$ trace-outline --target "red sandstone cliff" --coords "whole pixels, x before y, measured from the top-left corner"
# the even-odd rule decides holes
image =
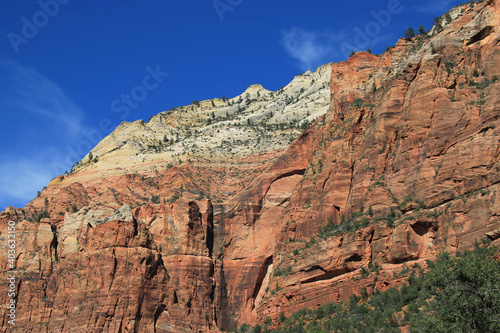
[[[238,194],[219,203],[195,197],[199,187],[211,193],[208,177],[217,178],[224,165],[208,162],[204,165],[187,163],[164,171],[152,170],[143,176],[124,173],[103,178],[85,178],[91,169],[53,180],[46,190],[23,210],[10,208],[0,214],[0,233],[6,235],[6,221],[17,220],[18,314],[15,331],[122,332],[204,332],[226,330],[244,322],[255,323],[306,307],[313,308],[326,302],[343,300],[364,287],[383,290],[406,279],[399,271],[416,263],[422,265],[441,251],[451,252],[473,246],[475,240],[487,237],[497,243],[500,235],[500,93],[500,10],[498,2],[487,2],[455,11],[454,20],[433,36],[400,40],[394,48],[380,56],[363,52],[332,66],[331,83],[332,103],[329,111],[273,160],[243,161],[244,179],[237,182]],[[168,198],[178,193],[182,195],[176,202],[149,203],[130,209],[140,198],[155,195]],[[26,219],[46,209],[51,217],[33,223]],[[380,266],[380,273],[361,276],[362,268]],[[244,165],[261,165],[257,175]],[[7,330],[5,311],[2,305],[3,331]],[[0,248],[3,257],[7,249]]]

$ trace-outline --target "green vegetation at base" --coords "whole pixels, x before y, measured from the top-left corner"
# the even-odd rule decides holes
[[[476,245],[476,250],[472,252],[459,253],[453,258],[443,253],[435,263],[430,263],[430,271],[425,275],[426,281],[425,287],[436,296],[426,305],[423,311],[419,311],[414,314],[410,321],[412,332],[500,332],[500,263],[492,258],[499,248],[483,248]]]
[[[283,311],[273,324],[269,317],[264,324],[253,327],[245,324],[233,332],[275,333],[294,332],[300,333],[339,332],[400,332],[400,327],[409,326],[411,332],[500,332],[500,263],[493,258],[499,248],[476,245],[476,250],[458,253],[453,257],[445,253],[441,254],[435,262],[427,262],[429,270],[425,273],[418,265],[413,265],[407,280],[399,289],[394,287],[382,292],[371,286],[370,291],[365,288],[357,295],[352,295],[348,302],[325,304],[314,310],[303,309],[286,318]],[[273,329],[268,328],[279,323],[279,328]]]

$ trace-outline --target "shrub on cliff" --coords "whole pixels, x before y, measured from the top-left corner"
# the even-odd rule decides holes
[[[363,99],[359,98],[358,98],[356,99],[355,99],[351,105],[356,108],[358,109],[362,107],[364,103]]]
[[[409,27],[405,32],[405,38],[411,38],[415,37],[415,33],[413,28],[411,27]]]
[[[443,29],[442,25],[442,21],[441,17],[436,17],[433,22],[434,24],[434,26],[437,32],[439,32]]]
[[[40,222],[41,219],[44,218],[50,218],[50,214],[46,211],[48,210],[43,210],[41,213],[37,214],[36,213],[33,217],[35,221]]]

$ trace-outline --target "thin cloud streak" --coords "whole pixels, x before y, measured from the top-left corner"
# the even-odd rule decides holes
[[[355,42],[356,33],[354,29],[349,33],[345,31],[336,32],[327,30],[321,32],[311,31],[296,27],[282,31],[281,43],[289,55],[297,61],[297,66],[304,71],[309,70],[314,70],[318,67],[327,63],[347,60],[350,51],[353,50],[357,52],[363,50],[367,50],[380,44],[385,41],[389,41],[393,36],[386,34],[381,34],[373,38],[367,40],[367,44],[360,48]],[[350,48],[347,51],[346,47]]]
[[[12,205],[23,206],[36,196],[36,192],[42,189],[56,175],[51,165],[53,161],[63,160],[65,147],[81,138],[83,127],[84,113],[64,92],[61,87],[35,70],[23,66],[13,61],[0,58],[0,115],[3,131],[0,135],[2,139],[0,166],[0,210]],[[16,140],[16,144],[10,143]]]
[[[36,71],[30,68],[24,67],[13,61],[0,58],[0,72],[4,78],[0,82],[0,107],[4,110],[14,112],[18,112],[26,116],[33,115],[38,115],[47,119],[44,119],[54,126],[65,129],[69,133],[79,133],[82,128],[82,124],[83,112],[67,97],[59,86]]]
[[[52,177],[50,173],[50,169],[43,166],[43,158],[27,158],[20,160],[12,160],[3,162],[0,166],[0,211],[9,206],[23,206],[28,202],[35,197],[37,190],[41,190],[49,182]]]
[[[297,65],[303,70],[312,70],[339,57],[340,53],[337,46],[345,36],[344,32],[336,33],[328,31],[322,32],[309,31],[302,28],[295,27],[282,31],[281,42],[288,54],[298,61]]]

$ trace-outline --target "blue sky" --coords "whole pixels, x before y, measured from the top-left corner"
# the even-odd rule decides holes
[[[445,0],[321,1],[202,0],[96,1],[60,0],[2,1],[0,15],[0,211],[9,206],[23,207],[54,177],[70,169],[72,164],[81,158],[105,135],[123,121],[148,120],[150,116],[175,106],[187,105],[196,100],[240,95],[250,84],[259,83],[269,90],[276,90],[285,85],[297,74],[326,63],[345,60],[349,50],[372,49],[374,53],[382,53],[388,45],[393,45],[409,26],[430,28],[434,18],[462,1]]]

